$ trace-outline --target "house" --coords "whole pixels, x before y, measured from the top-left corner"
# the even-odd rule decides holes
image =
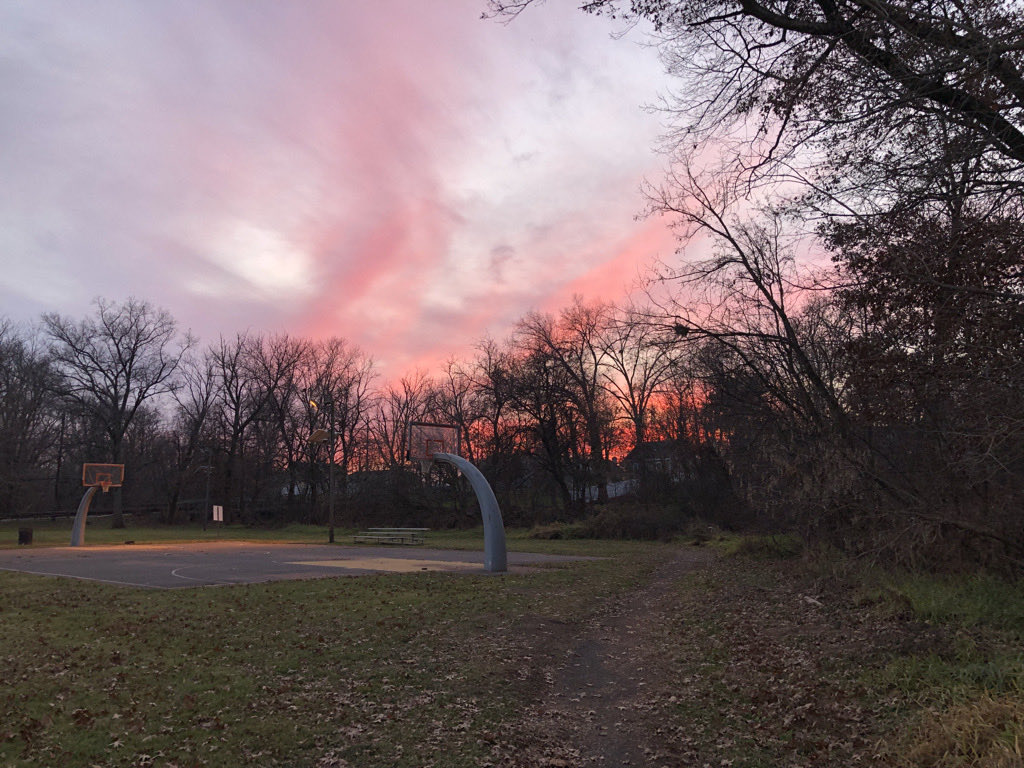
[[[694,473],[694,458],[692,446],[684,442],[675,440],[663,440],[639,443],[622,461],[628,474],[639,476],[655,473],[668,475],[678,479],[692,477]]]

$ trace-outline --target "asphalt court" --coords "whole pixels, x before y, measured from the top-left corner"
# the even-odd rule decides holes
[[[484,574],[484,552],[429,549],[422,547],[383,547],[237,542],[208,542],[203,543],[83,546],[0,550],[0,570],[17,571],[41,575],[82,579],[129,586],[161,589],[256,583],[277,580],[354,576],[378,573],[408,573],[442,571]],[[589,559],[580,557],[508,552],[509,570],[514,571],[538,565]]]

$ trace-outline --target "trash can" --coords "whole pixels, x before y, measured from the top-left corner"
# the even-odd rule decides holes
[[[31,545],[33,540],[33,528],[18,528],[18,545]]]

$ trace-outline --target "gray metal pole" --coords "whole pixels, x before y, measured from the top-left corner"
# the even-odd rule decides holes
[[[475,466],[465,459],[453,454],[435,453],[432,458],[450,463],[463,472],[476,493],[483,519],[485,544],[485,569],[489,572],[507,572],[507,547],[501,512],[493,490],[484,476]]]
[[[81,546],[84,542],[84,534],[87,517],[91,501],[99,486],[92,486],[87,489],[83,496],[77,511],[73,525],[70,546]]]
[[[208,460],[206,465],[204,468],[206,475],[205,489],[203,511],[203,530],[206,531],[208,522],[209,512],[209,503],[210,477],[212,473],[211,455],[208,452]]]

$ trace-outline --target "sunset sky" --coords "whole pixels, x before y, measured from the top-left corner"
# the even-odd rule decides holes
[[[669,87],[656,56],[638,29],[613,39],[621,27],[557,1],[535,6],[510,25],[480,18],[485,0],[343,2],[338,0],[165,0],[0,0],[0,316],[31,322],[44,310],[83,316],[95,295],[120,300],[132,294],[167,309],[205,342],[246,329],[348,338],[374,356],[386,377],[467,354],[484,333],[502,338],[528,309],[555,310],[579,292],[589,299],[620,299],[653,258],[670,256],[675,246],[663,220],[640,220],[642,179],[656,179],[665,160],[653,152],[662,121],[645,108]]]

